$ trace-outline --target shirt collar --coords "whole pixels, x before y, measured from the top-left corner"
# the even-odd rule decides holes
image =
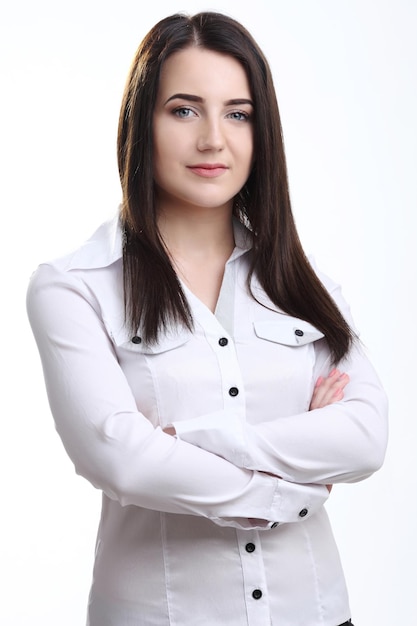
[[[116,262],[122,258],[122,249],[123,235],[120,220],[120,216],[116,215],[113,219],[104,222],[86,242],[81,247],[71,254],[66,257],[65,270],[84,269],[97,269],[106,267]],[[252,234],[249,228],[240,222],[237,218],[233,218],[233,224],[235,244],[235,248],[228,262],[234,261],[252,248]]]
[[[251,249],[253,244],[253,238],[252,231],[244,224],[239,220],[237,218],[233,218],[233,227],[234,233],[235,247],[233,252],[228,262],[235,260]]]
[[[80,269],[94,269],[103,268],[108,266],[122,258],[122,232],[119,215],[103,223],[85,243],[78,249],[67,257],[68,261],[66,270]]]

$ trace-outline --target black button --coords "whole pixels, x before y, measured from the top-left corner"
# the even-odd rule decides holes
[[[137,336],[135,336],[130,340],[135,344],[140,344],[142,340],[141,337]]]
[[[239,392],[238,388],[234,387],[231,387],[229,390],[229,395],[233,397],[237,396]]]
[[[252,593],[253,598],[257,600],[261,598],[262,596],[262,591],[259,589],[255,589]]]
[[[308,513],[308,509],[305,508],[303,509],[299,512],[299,516],[301,517],[305,517]]]
[[[248,542],[245,547],[247,552],[250,553],[254,552],[256,548],[255,544],[253,544],[252,542]]]
[[[304,333],[301,329],[296,329],[295,331],[295,335],[301,337],[305,334]]]
[[[271,529],[275,528],[280,524],[277,522],[273,522],[275,523],[272,523],[270,527]]]
[[[228,343],[228,339],[224,337],[223,337],[221,338],[220,338],[218,342],[221,347],[223,347],[227,345]]]

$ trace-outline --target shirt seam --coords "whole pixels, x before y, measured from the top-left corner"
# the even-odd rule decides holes
[[[164,566],[165,580],[165,595],[167,611],[168,619],[168,624],[173,624],[171,612],[171,584],[168,564],[167,545],[166,520],[166,514],[160,511],[160,519],[162,551],[163,562]]]

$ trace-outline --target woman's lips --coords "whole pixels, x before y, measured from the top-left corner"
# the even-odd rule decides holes
[[[207,178],[212,178],[217,177],[224,173],[228,168],[224,164],[220,164],[216,163],[217,164],[198,164],[190,166],[187,166],[192,172],[199,176]]]

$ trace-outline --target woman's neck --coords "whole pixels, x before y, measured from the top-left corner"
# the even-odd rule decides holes
[[[203,208],[189,213],[184,212],[176,213],[172,211],[159,213],[158,226],[172,263],[178,276],[197,297],[214,313],[221,288],[226,263],[234,248],[234,242],[232,218],[231,210],[207,209]]]
[[[170,255],[187,259],[200,259],[210,257],[229,257],[234,247],[234,242],[232,218],[231,210],[206,208],[190,211],[163,211],[159,213],[158,226],[160,233]]]

